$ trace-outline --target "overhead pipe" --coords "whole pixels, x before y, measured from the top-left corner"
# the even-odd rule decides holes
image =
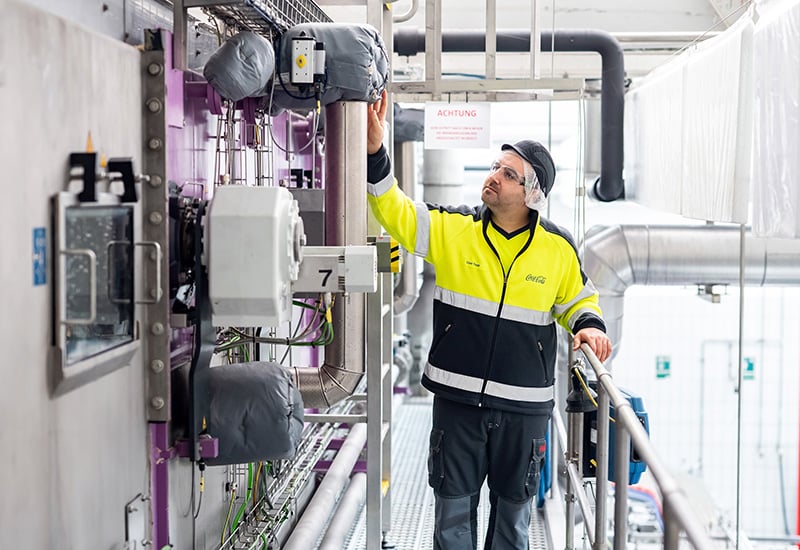
[[[349,478],[366,442],[367,432],[366,423],[357,423],[351,429],[320,484],[282,550],[307,550],[314,547],[330,515],[336,504],[337,498]]]
[[[680,226],[618,225],[609,227],[596,226],[587,231],[583,264],[585,272],[599,291],[600,305],[615,354],[621,339],[625,292],[631,285],[739,285],[740,228],[736,226],[706,225],[700,226]],[[800,284],[800,240],[754,238],[748,229],[746,235],[744,266],[744,281],[746,285],[763,286],[771,285],[784,286]]]
[[[601,108],[602,133],[601,146],[601,173],[590,190],[591,194],[600,201],[609,202],[624,198],[623,159],[624,77],[624,57],[621,45],[610,33],[598,30],[567,29],[552,31],[542,31],[540,37],[541,51],[570,52],[598,52],[602,57]],[[442,52],[485,52],[485,32],[451,30],[442,32]],[[394,34],[394,50],[398,55],[411,56],[425,51],[425,31],[416,29],[397,29]],[[530,52],[530,31],[497,31],[497,52]]]
[[[325,244],[331,246],[364,245],[367,240],[366,140],[367,110],[366,103],[339,101],[326,106],[325,142],[328,159],[325,165]],[[302,395],[305,407],[313,408],[330,407],[352,394],[365,373],[365,293],[352,293],[337,295],[332,311],[334,341],[325,347],[325,360],[321,367],[293,367],[294,382]]]

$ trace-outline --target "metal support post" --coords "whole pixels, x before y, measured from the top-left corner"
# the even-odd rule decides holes
[[[614,550],[622,550],[626,549],[628,512],[627,496],[629,473],[630,449],[630,434],[620,421],[615,427],[615,462],[614,466],[615,478]]]
[[[596,453],[596,491],[595,514],[595,541],[594,546],[595,550],[606,548],[608,478],[609,464],[608,466],[609,453],[608,449],[610,424],[609,419],[609,410],[610,400],[607,392],[603,389],[602,385],[598,385],[597,390],[598,395],[597,400],[597,430]]]
[[[663,505],[664,535],[663,544],[664,550],[677,550],[679,546],[680,534],[680,527],[678,522],[676,519],[673,507],[674,505],[670,498],[665,498]]]
[[[378,273],[378,291],[367,296],[367,326],[366,330],[367,352],[367,443],[366,550],[378,550],[382,548],[383,534],[391,528],[388,487],[391,447],[390,420],[391,396],[391,340],[392,320],[391,310],[392,298],[391,273]]]
[[[567,413],[568,434],[567,441],[566,463],[569,469],[570,464],[575,466],[579,474],[582,474],[582,444],[583,422],[583,413]],[[574,547],[575,508],[576,494],[583,488],[574,483],[568,474],[567,478],[565,499],[566,530],[566,550],[572,550]]]

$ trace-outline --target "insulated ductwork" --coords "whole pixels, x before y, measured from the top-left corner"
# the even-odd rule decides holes
[[[632,285],[738,285],[740,264],[740,228],[733,226],[666,226],[627,225],[608,227],[594,227],[587,232],[584,257],[584,271],[600,292],[600,305],[615,352],[621,338],[625,291]],[[780,286],[800,284],[800,240],[766,239],[752,237],[748,231],[745,238],[744,284],[759,286],[773,285]]]
[[[366,143],[367,107],[365,102],[337,102],[326,106],[325,144],[327,156],[325,166],[326,246],[362,245],[366,243],[367,223],[366,210],[367,206]],[[306,407],[325,408],[332,406],[353,393],[365,372],[365,293],[348,293],[336,296],[332,314],[334,341],[325,347],[325,362],[319,367],[294,367],[294,381],[302,396]]]
[[[624,79],[624,55],[620,43],[607,32],[597,30],[568,29],[552,31],[542,31],[540,37],[541,52],[598,52],[601,56],[602,64],[601,111],[602,129],[601,152],[601,174],[591,189],[592,194],[601,201],[608,202],[624,198],[623,161]],[[451,31],[442,31],[442,52],[485,52],[485,33],[481,31]],[[411,56],[425,51],[425,31],[421,29],[398,29],[394,34],[394,52],[402,56]],[[530,31],[498,31],[496,37],[497,52],[530,52]]]

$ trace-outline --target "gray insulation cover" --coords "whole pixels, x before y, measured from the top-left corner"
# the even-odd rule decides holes
[[[384,43],[377,29],[369,25],[333,23],[304,23],[288,29],[278,43],[278,80],[275,84],[272,110],[273,115],[283,109],[294,110],[308,110],[317,107],[312,90],[295,86],[290,83],[292,41],[294,37],[309,36],[324,45],[326,59],[325,77],[321,103],[325,105],[340,100],[353,100],[373,103],[378,100],[388,81],[389,62]]]
[[[289,371],[277,364],[268,362],[253,362],[212,367],[209,372],[209,404],[208,433],[219,440],[219,456],[205,461],[210,465],[238,464],[264,460],[286,459],[294,457],[304,422],[302,397],[293,382]]]
[[[269,83],[275,68],[275,55],[272,44],[268,40],[253,32],[245,31],[237,34],[223,43],[221,47],[214,52],[205,64],[203,72],[204,76],[211,86],[224,98],[236,101],[249,97],[261,97],[269,92]]]

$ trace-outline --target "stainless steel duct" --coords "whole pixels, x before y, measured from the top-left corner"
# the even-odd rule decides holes
[[[400,281],[394,291],[394,316],[406,314],[414,305],[419,297],[418,264],[421,259],[406,250],[403,257],[404,264],[400,273]],[[416,176],[416,166],[415,143],[407,141],[395,144],[395,172],[400,187],[410,199],[415,200]]]
[[[326,106],[325,140],[327,155],[325,166],[326,245],[365,245],[367,232],[366,202],[366,138],[367,112],[366,103],[340,101]],[[365,293],[349,293],[336,296],[332,314],[335,341],[325,347],[325,360],[321,367],[294,367],[294,381],[302,395],[306,407],[329,407],[352,394],[365,372]]]
[[[630,285],[739,285],[740,230],[738,226],[677,226],[619,225],[610,227],[595,226],[588,231],[585,242],[584,269],[599,291],[601,307],[615,354],[622,334],[622,321],[624,309],[624,293]],[[764,239],[751,236],[748,230],[745,243],[744,274],[745,284],[759,286],[773,285],[780,286],[800,284],[800,240]]]

